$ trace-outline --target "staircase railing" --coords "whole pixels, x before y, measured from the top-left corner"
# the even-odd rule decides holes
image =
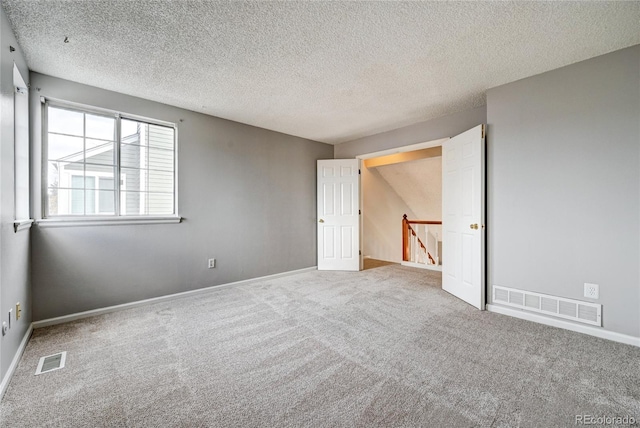
[[[404,214],[402,221],[403,257],[403,261],[433,265],[439,265],[440,261],[438,245],[438,234],[429,230],[429,225],[441,225],[442,221],[418,220],[409,220]]]

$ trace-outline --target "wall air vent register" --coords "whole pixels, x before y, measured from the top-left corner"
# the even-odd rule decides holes
[[[570,299],[528,291],[493,285],[493,302],[512,307],[518,308],[524,310],[566,319],[597,326],[602,326],[602,305],[578,300]]]

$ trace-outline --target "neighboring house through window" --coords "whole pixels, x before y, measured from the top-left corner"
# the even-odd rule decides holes
[[[46,115],[46,141],[43,150],[47,160],[45,165],[46,191],[44,199],[46,217],[75,216],[167,216],[176,214],[175,182],[176,134],[174,125],[148,119],[141,119],[114,112],[81,108],[47,101],[45,105]]]

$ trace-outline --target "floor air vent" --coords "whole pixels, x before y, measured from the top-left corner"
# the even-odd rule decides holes
[[[601,311],[602,313],[602,305],[598,304],[548,295],[505,287],[493,285],[493,301],[500,304],[538,313],[554,316],[592,325],[601,326],[602,322]]]
[[[48,356],[42,357],[40,358],[38,366],[36,370],[35,375],[37,375],[64,368],[65,364],[66,356],[66,351]]]

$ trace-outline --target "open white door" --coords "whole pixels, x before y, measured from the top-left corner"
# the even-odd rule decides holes
[[[485,177],[485,158],[484,125],[480,125],[443,143],[442,154],[443,175],[442,179],[443,245],[443,289],[470,304],[482,310],[485,308]]]
[[[317,214],[318,270],[337,270],[356,271],[360,270],[360,260],[359,187],[359,159],[347,159],[343,160],[317,160]]]

